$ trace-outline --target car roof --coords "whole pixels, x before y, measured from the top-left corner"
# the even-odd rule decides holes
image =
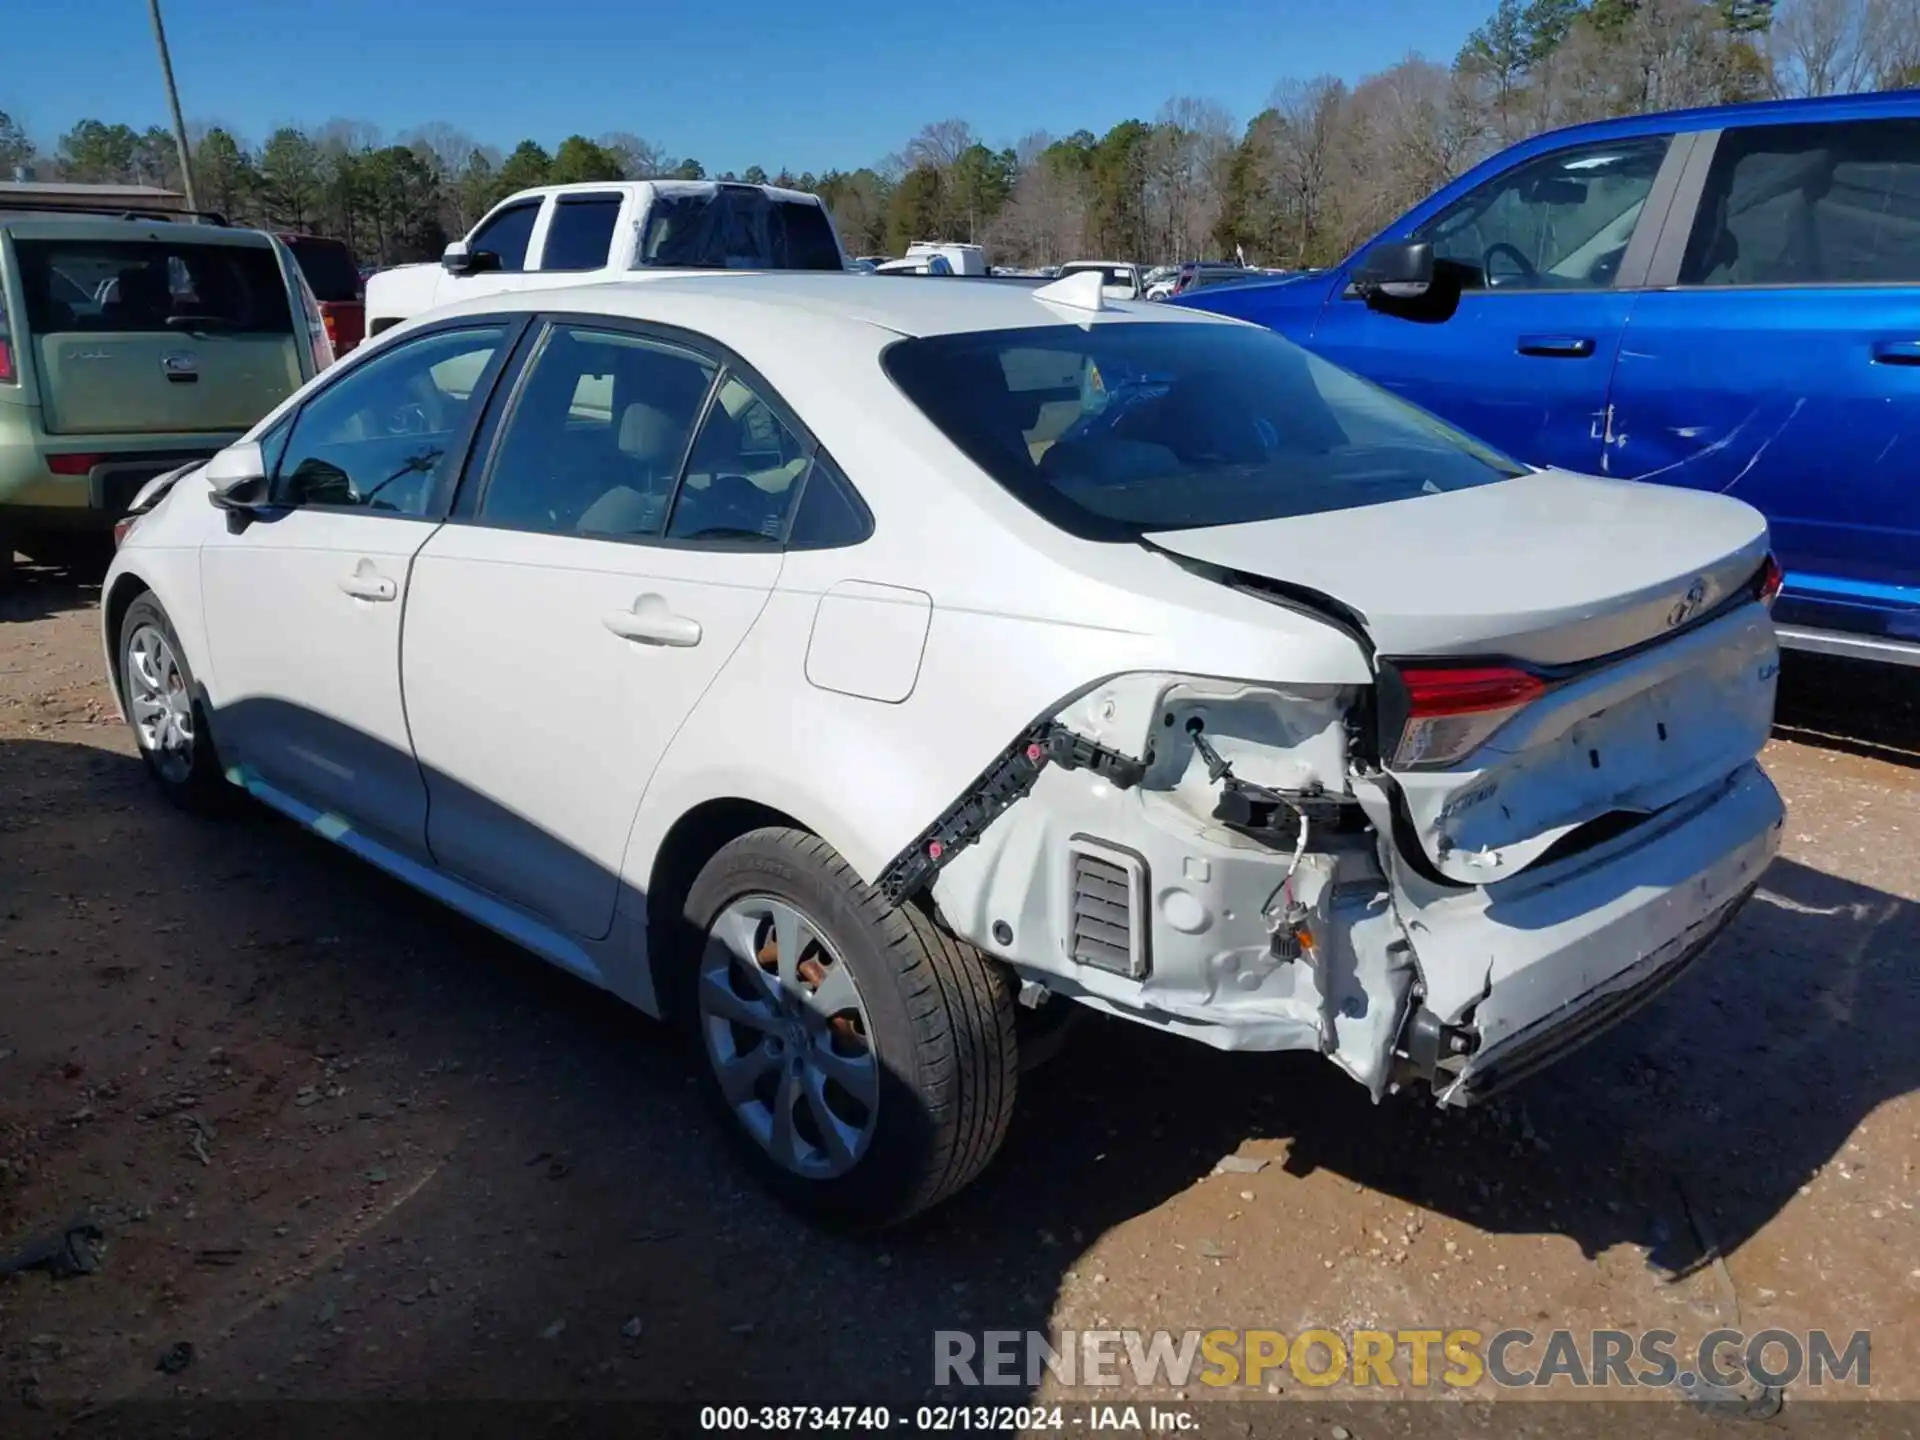
[[[722,312],[737,321],[755,311],[790,318],[798,311],[828,320],[864,324],[909,337],[1101,322],[1093,313],[1039,298],[1045,287],[995,283],[979,278],[882,278],[856,272],[715,272],[484,296],[438,311],[422,318],[513,311],[571,312],[695,326],[702,311]],[[1193,311],[1170,311],[1154,304],[1107,301],[1099,314],[1118,320],[1152,323],[1235,322]]]
[[[1514,157],[1528,151],[1543,151],[1586,139],[1602,140],[1651,134],[1678,133],[1769,124],[1814,123],[1905,116],[1920,116],[1920,93],[1910,90],[1754,102],[1649,112],[1589,122],[1542,132],[1510,147],[1493,158]]]
[[[262,231],[182,221],[176,222],[108,217],[43,214],[0,215],[0,228],[18,239],[145,241],[180,243],[271,247],[271,239]]]

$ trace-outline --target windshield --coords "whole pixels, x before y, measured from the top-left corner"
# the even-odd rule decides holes
[[[735,269],[842,270],[843,265],[830,220],[821,206],[807,201],[775,199],[757,188],[721,187],[709,193],[659,194],[650,207],[636,267]]]
[[[200,244],[145,240],[15,240],[15,250],[29,327],[38,334],[86,332],[198,331],[287,335],[293,328],[286,286],[275,253],[263,245]]]
[[[886,349],[882,363],[899,388],[952,442],[1030,508],[1062,528],[1088,539],[1124,540],[1155,530],[1216,526],[1361,507],[1486,484],[1525,473],[1520,466],[1372,385],[1263,329],[1236,324],[1103,323],[907,338]]]

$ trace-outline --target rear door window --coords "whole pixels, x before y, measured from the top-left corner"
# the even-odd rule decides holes
[[[664,526],[674,486],[717,367],[704,355],[640,336],[558,324],[545,335],[508,414],[479,500],[476,519],[482,524],[562,535],[613,538],[658,537]]]
[[[744,379],[730,373],[722,379],[693,448],[672,509],[668,538],[778,542],[788,506],[810,467],[810,446],[787,426],[769,404]]]
[[[613,236],[623,201],[619,194],[561,198],[549,223],[540,264],[541,271],[587,271],[601,269],[609,264]]]
[[[275,252],[265,245],[202,244],[151,240],[46,240],[21,238],[14,243],[29,328],[41,335],[93,332],[132,333],[178,331],[183,333],[288,335],[295,331],[286,286]]]
[[[658,193],[650,209],[635,268],[842,270],[843,266],[832,225],[823,208],[811,201],[778,199],[754,187],[721,186],[709,192]]]
[[[1686,286],[1850,284],[1908,284],[1920,282],[1920,119],[1891,119],[1827,124],[1729,129],[1720,137],[1678,280]]]

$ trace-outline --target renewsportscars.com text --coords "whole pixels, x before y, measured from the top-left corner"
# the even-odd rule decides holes
[[[1769,1385],[1870,1385],[1870,1332],[1857,1331],[1838,1342],[1826,1332],[1714,1330],[1685,1346],[1673,1331],[1568,1331],[1421,1329],[1335,1331],[1315,1328],[1289,1335],[1276,1330],[1065,1330],[1056,1338],[1039,1331],[937,1331],[933,1339],[933,1383],[940,1387],[1035,1387],[1048,1377],[1065,1386],[1259,1388],[1282,1377],[1308,1388],[1335,1386],[1464,1389],[1488,1383],[1504,1388],[1554,1386],[1651,1388],[1737,1385],[1747,1376]]]

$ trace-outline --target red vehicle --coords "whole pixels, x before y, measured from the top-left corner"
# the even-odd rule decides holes
[[[327,334],[337,358],[348,353],[363,340],[365,329],[364,288],[352,249],[340,240],[302,234],[282,233],[279,238],[291,249],[319,305]]]

